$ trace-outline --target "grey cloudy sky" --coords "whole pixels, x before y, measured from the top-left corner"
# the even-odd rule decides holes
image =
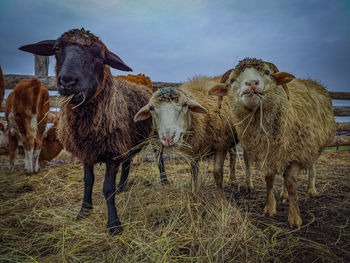
[[[281,71],[287,71],[300,78],[313,78],[325,84],[329,90],[349,91],[350,35],[350,0],[248,0],[244,1],[232,0],[194,0],[190,1],[180,0],[103,0],[0,0],[0,63],[5,73],[34,74],[33,55],[18,50],[18,46],[47,39],[55,39],[68,29],[84,27],[100,37],[110,50],[118,54],[136,73],[144,73],[155,81],[181,82],[197,75],[215,76],[223,73],[243,57],[256,57],[275,63]],[[52,59],[50,75],[53,75],[54,58]],[[113,69],[113,74],[126,74]]]

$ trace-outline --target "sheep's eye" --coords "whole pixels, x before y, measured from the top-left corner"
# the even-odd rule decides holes
[[[186,102],[181,106],[186,107],[188,106],[188,103]]]
[[[231,85],[235,80],[235,78],[233,78],[231,79],[230,80]]]
[[[152,111],[154,111],[154,106],[150,106],[149,110]]]
[[[270,71],[267,70],[263,73],[268,76],[270,75]]]

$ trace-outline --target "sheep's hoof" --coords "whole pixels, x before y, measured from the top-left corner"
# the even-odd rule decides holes
[[[274,205],[266,205],[264,209],[264,215],[268,214],[271,218],[272,217],[276,215],[276,206]]]
[[[297,226],[298,230],[300,230],[302,222],[300,215],[299,215],[295,213],[289,213],[288,217],[288,221],[291,228],[293,228],[294,225]]]
[[[109,231],[109,234],[113,236],[117,236],[118,235],[123,231],[123,227],[122,227],[120,222],[117,222],[113,224],[107,224],[107,227]]]
[[[83,206],[78,214],[76,219],[79,220],[85,219],[86,218],[90,216],[93,208],[92,206]]]
[[[305,196],[310,197],[314,197],[318,195],[318,193],[316,189],[315,188],[311,188],[307,190],[307,195]]]
[[[164,185],[169,185],[170,183],[166,177],[165,179],[161,179],[161,184]]]

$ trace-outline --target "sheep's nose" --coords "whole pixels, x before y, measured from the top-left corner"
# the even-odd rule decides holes
[[[259,84],[260,83],[259,80],[252,80],[250,81],[246,81],[245,84],[246,86],[252,88],[252,89],[256,89],[256,88]]]
[[[67,90],[75,86],[78,82],[78,78],[73,77],[73,76],[66,75],[62,75],[58,77],[58,81],[59,87],[65,90]]]
[[[166,136],[163,135],[162,137],[162,139],[166,144],[168,146],[170,146],[174,144],[175,133],[174,131],[173,135],[169,136],[170,135]]]

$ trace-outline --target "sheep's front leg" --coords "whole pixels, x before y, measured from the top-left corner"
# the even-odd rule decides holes
[[[223,187],[223,167],[226,154],[226,152],[217,151],[216,153],[215,151],[214,164],[214,170],[213,172],[217,187],[220,189],[224,188]]]
[[[229,149],[230,170],[229,172],[230,182],[233,184],[236,180],[235,172],[236,156],[236,152],[235,147],[233,147]]]
[[[246,184],[248,191],[250,191],[254,190],[254,187],[252,181],[251,175],[251,171],[249,162],[248,157],[245,151],[243,151],[243,156],[246,169]]]
[[[288,221],[291,227],[295,225],[300,229],[302,222],[298,205],[297,196],[297,185],[295,177],[299,170],[299,167],[296,165],[293,165],[289,166],[285,169],[284,174],[285,185],[287,189],[289,198],[289,210]]]
[[[316,189],[315,187],[316,171],[316,167],[314,163],[307,171],[308,177],[307,194],[308,195],[312,196],[316,196],[318,194]]]
[[[264,210],[264,214],[269,214],[269,216],[274,216],[276,213],[276,203],[274,195],[274,184],[275,174],[267,174],[265,177],[267,191],[267,195],[266,204]]]
[[[106,165],[106,171],[104,183],[103,188],[103,193],[107,202],[108,216],[107,228],[109,229],[110,234],[114,235],[118,235],[122,230],[121,221],[120,223],[115,204],[116,184],[116,174],[118,170],[119,164],[120,163],[112,162],[107,162]]]
[[[78,220],[88,217],[90,215],[93,208],[92,201],[92,193],[94,181],[93,165],[88,164],[84,163],[84,196],[83,200],[82,207],[77,217]]]
[[[165,170],[163,155],[163,147],[162,145],[158,153],[156,153],[156,157],[158,161],[158,168],[160,173],[161,183],[164,184],[169,184]]]
[[[198,189],[198,179],[199,163],[198,165],[199,160],[197,159],[192,159],[190,163],[191,169],[192,185],[192,192],[196,192]]]
[[[215,153],[214,162],[214,172],[213,170],[214,176],[219,193],[219,197],[220,197],[222,201],[227,202],[225,198],[223,187],[223,171],[224,161],[226,156],[226,152],[225,151],[223,152],[218,151]]]

